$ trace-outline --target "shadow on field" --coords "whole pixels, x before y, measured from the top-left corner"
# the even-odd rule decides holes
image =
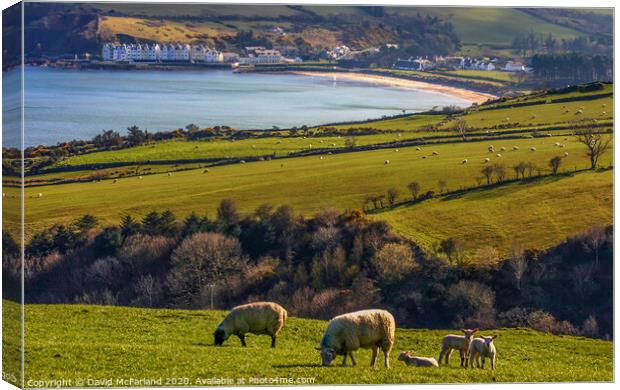
[[[285,365],[275,365],[271,367],[276,368],[308,368],[313,367],[317,368],[318,367],[322,367],[322,365],[320,364],[287,364]]]

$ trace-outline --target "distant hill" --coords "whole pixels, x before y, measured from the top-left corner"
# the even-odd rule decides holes
[[[305,54],[312,55],[331,45],[344,44],[359,49],[390,43],[398,43],[409,48],[395,55],[415,54],[430,55],[458,51],[461,46],[484,46],[494,50],[507,50],[515,36],[534,32],[538,34],[551,34],[559,39],[571,39],[584,36],[611,36],[613,16],[608,9],[547,9],[427,7],[247,5],[242,6],[193,4],[176,5],[166,4],[118,4],[104,3],[70,4],[27,3],[25,16],[26,28],[25,52],[29,56],[70,54],[99,51],[104,40],[117,39],[125,41],[195,41],[199,40],[226,49],[247,44],[258,44],[296,46]],[[278,35],[268,30],[275,25],[282,26],[287,33]],[[157,23],[161,25],[160,30],[152,26]],[[19,55],[16,51],[7,55]],[[8,40],[14,32],[9,31]]]

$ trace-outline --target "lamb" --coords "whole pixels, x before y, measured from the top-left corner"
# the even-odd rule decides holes
[[[333,318],[328,324],[320,345],[317,349],[321,352],[323,366],[330,365],[337,355],[344,355],[342,365],[346,366],[347,355],[351,358],[352,366],[357,365],[352,353],[360,348],[372,349],[371,367],[375,366],[379,349],[383,350],[385,367],[389,369],[389,355],[393,347],[395,335],[395,321],[393,316],[385,310],[371,309],[344,314]]]
[[[218,326],[214,334],[214,344],[220,346],[232,335],[236,335],[240,340],[243,347],[246,347],[245,336],[246,333],[251,333],[259,335],[264,334],[271,336],[271,348],[275,348],[276,344],[276,338],[286,322],[287,316],[287,311],[281,306],[272,302],[255,302],[235,307],[231,311]]]
[[[461,164],[465,164],[469,161],[467,159],[463,159],[465,160],[462,160]]]
[[[399,356],[398,360],[405,362],[407,366],[428,367],[438,367],[438,364],[435,358],[431,357],[420,357],[414,356],[411,352],[407,351],[406,352],[402,352]]]
[[[480,329],[476,328],[474,329],[460,329],[465,335],[457,335],[451,334],[444,336],[442,343],[442,347],[439,358],[439,363],[441,363],[445,355],[445,364],[449,365],[449,358],[454,348],[460,351],[461,363],[461,367],[467,367],[467,360],[469,356],[469,350],[470,342],[474,333]]]
[[[499,336],[495,335],[493,336],[483,336],[475,338],[471,340],[469,348],[470,354],[470,366],[472,369],[476,367],[484,369],[485,358],[490,358],[491,362],[491,367],[494,371],[496,364],[496,348],[492,341]]]

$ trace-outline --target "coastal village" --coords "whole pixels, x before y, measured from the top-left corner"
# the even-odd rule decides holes
[[[166,44],[154,43],[120,44],[109,42],[103,45],[101,57],[105,62],[128,63],[138,62],[149,63],[178,63],[227,64],[233,66],[247,66],[267,64],[294,64],[304,62],[300,57],[284,56],[280,50],[274,48],[270,49],[263,46],[248,46],[244,48],[244,54],[220,51],[202,44],[172,43]],[[434,57],[411,57],[404,59],[398,58],[392,65],[392,69],[402,70],[427,71],[438,69],[453,69],[491,71],[522,72],[529,72],[533,70],[523,63],[513,59],[483,58],[477,58],[457,56],[436,56]],[[324,51],[320,58],[336,61],[350,59],[361,53],[382,50],[379,48],[372,48],[364,50],[353,50],[344,44]],[[394,44],[386,44],[387,49],[398,46]]]

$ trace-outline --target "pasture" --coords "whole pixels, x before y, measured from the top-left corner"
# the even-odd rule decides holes
[[[125,213],[141,217],[150,211],[169,209],[181,218],[194,211],[214,217],[216,208],[221,200],[227,198],[235,200],[242,212],[250,212],[265,202],[275,206],[289,204],[308,217],[323,207],[332,206],[341,209],[363,207],[366,195],[385,194],[388,188],[395,187],[400,191],[402,200],[408,197],[406,186],[412,181],[419,181],[422,191],[439,191],[438,180],[445,180],[447,190],[476,186],[487,157],[492,163],[501,163],[506,165],[508,178],[513,175],[510,167],[520,162],[532,162],[546,172],[549,159],[569,153],[562,161],[560,171],[586,168],[587,164],[584,146],[569,137],[546,137],[533,139],[493,140],[496,153],[487,152],[488,142],[461,142],[422,146],[420,152],[414,147],[385,149],[360,152],[252,162],[212,167],[205,174],[202,169],[162,174],[147,175],[122,178],[116,184],[113,180],[29,187],[25,191],[25,237],[31,237],[33,233],[54,223],[67,223],[86,213],[99,217],[103,224],[117,223]],[[17,220],[16,210],[4,207],[8,221]],[[599,162],[603,167],[611,163],[612,153],[611,149]],[[6,187],[5,191],[8,197],[17,197],[18,189]],[[597,189],[584,183],[583,190],[596,194]],[[538,237],[545,227],[528,231],[534,237]],[[444,229],[435,223],[426,227],[428,231]],[[480,239],[491,238],[497,233],[487,232],[480,235]],[[564,148],[555,147],[556,142],[564,143]],[[585,227],[578,220],[573,226]],[[529,151],[532,146],[537,148],[536,152]],[[7,225],[11,232],[16,226]],[[512,146],[518,146],[520,150],[512,150]],[[611,183],[611,177],[606,177],[607,183]],[[462,164],[464,158],[469,162]]]
[[[251,384],[251,378],[300,378],[302,384],[427,383],[598,381],[613,381],[613,342],[592,339],[546,334],[526,329],[506,329],[488,330],[481,333],[500,335],[495,343],[498,351],[496,371],[458,368],[458,357],[452,356],[450,367],[430,368],[408,367],[396,360],[400,351],[410,350],[421,356],[438,356],[441,337],[451,330],[397,329],[395,346],[391,358],[392,369],[387,370],[379,365],[374,369],[369,369],[370,351],[361,349],[355,353],[358,363],[357,367],[320,366],[320,357],[316,350],[327,322],[290,317],[280,336],[276,350],[269,349],[269,337],[247,335],[248,348],[242,348],[237,339],[229,339],[222,348],[213,346],[212,332],[225,315],[225,311],[152,309],[102,306],[70,305],[25,305],[25,329],[26,351],[25,372],[26,380],[72,379],[93,380],[141,378],[162,379],[163,384],[169,377],[172,385],[205,385],[215,378],[230,378],[237,384]],[[5,309],[16,304],[4,300]]]

